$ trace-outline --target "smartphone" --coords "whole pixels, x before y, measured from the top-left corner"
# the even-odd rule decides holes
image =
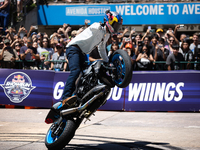
[[[37,25],[36,25],[34,26],[33,26],[37,31],[38,27]]]
[[[85,19],[85,23],[90,23],[92,21]]]
[[[151,29],[150,31],[151,33],[155,33],[155,29]]]
[[[147,28],[151,30],[151,26],[147,26],[149,27]]]
[[[134,31],[135,31],[135,28],[131,29]]]
[[[164,46],[161,44],[159,44],[158,47],[161,48]]]
[[[130,40],[131,39],[127,38],[126,37],[125,42],[129,42]]]
[[[184,24],[182,24],[181,23],[180,28],[184,28]]]

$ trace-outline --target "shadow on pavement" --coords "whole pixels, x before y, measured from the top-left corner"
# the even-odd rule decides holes
[[[70,143],[62,150],[182,150],[184,149],[172,146],[168,143],[161,143],[145,141],[139,141],[132,139],[119,138],[111,137],[95,136],[87,135],[76,135],[73,139],[85,141],[83,140],[91,141],[95,141],[93,142],[98,144],[70,144]],[[120,142],[120,141],[124,141],[125,142]],[[119,142],[116,141],[119,140]],[[113,141],[115,142],[110,142]],[[101,143],[103,144],[100,144]]]

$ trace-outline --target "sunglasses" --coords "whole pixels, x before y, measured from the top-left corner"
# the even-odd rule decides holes
[[[5,43],[5,45],[10,45],[10,43]]]
[[[28,44],[32,44],[32,42],[27,42]]]
[[[57,49],[61,49],[61,47],[56,47]]]
[[[174,42],[176,40],[169,40],[170,42]]]

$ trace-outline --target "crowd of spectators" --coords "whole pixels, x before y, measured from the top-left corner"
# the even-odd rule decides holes
[[[118,49],[122,49],[126,51],[130,57],[132,61],[133,70],[169,70],[192,69],[200,70],[200,51],[199,34],[195,33],[192,35],[181,34],[180,39],[176,36],[181,25],[177,25],[173,31],[170,27],[165,33],[163,29],[152,29],[148,27],[147,31],[143,34],[138,33],[135,29],[131,30],[131,31],[127,28],[122,31],[122,33],[114,34],[109,40],[107,44],[107,51],[109,56]],[[43,70],[68,71],[67,61],[65,51],[67,43],[84,30],[89,25],[85,22],[85,26],[80,28],[77,30],[72,30],[72,27],[68,24],[63,24],[57,31],[50,35],[45,33],[37,32],[34,26],[31,26],[28,32],[23,26],[19,28],[18,32],[12,28],[6,29],[6,35],[0,35],[0,68],[30,69],[35,70]],[[88,60],[87,61],[91,63],[96,60],[101,59],[101,58],[96,47],[88,56]]]
[[[132,60],[133,66],[133,70],[166,70],[195,69],[200,70],[200,48],[199,33],[195,33],[191,36],[189,35],[181,34],[179,42],[177,36],[177,32],[180,28],[180,25],[177,25],[173,31],[170,27],[165,33],[162,28],[156,29],[158,30],[153,29],[149,26],[146,32],[142,35],[134,30],[130,31],[130,35],[127,37],[123,37],[122,42],[118,42],[118,45],[120,45],[120,49],[127,51],[130,56]],[[123,34],[120,34],[123,36],[129,29],[125,29]],[[116,39],[111,42],[116,43]]]

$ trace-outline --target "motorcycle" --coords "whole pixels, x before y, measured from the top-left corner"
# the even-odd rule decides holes
[[[61,110],[59,116],[53,108],[58,106],[53,106],[47,116],[45,122],[48,124],[52,123],[46,135],[45,142],[46,147],[50,150],[58,150],[64,148],[70,141],[74,136],[76,131],[81,123],[85,119],[89,120],[90,116],[96,112],[98,108],[105,104],[108,96],[111,90],[115,86],[119,86],[117,87],[123,88],[127,87],[131,81],[132,77],[132,66],[130,57],[125,50],[116,50],[110,57],[108,62],[104,62],[100,60],[94,62],[85,70],[81,73],[76,82],[76,86],[75,93],[78,99],[75,107]]]

